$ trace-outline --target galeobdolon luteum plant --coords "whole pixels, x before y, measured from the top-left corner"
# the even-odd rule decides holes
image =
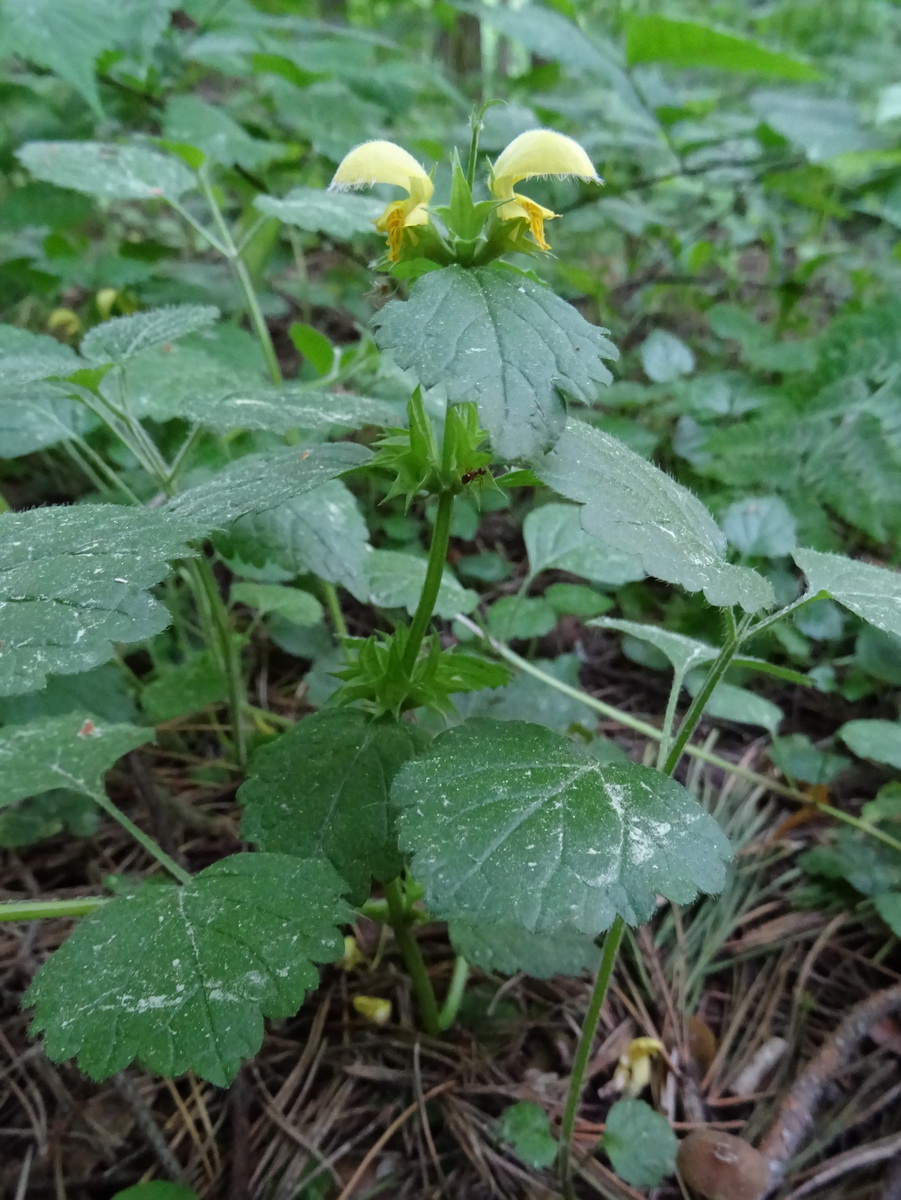
[[[590,1047],[624,928],[650,919],[660,898],[680,903],[720,890],[731,847],[713,820],[673,775],[714,689],[734,662],[766,672],[768,664],[743,652],[754,636],[806,603],[828,595],[880,629],[901,635],[901,578],[889,570],[806,549],[794,553],[808,586],[799,599],[778,610],[767,578],[726,558],[724,536],[700,501],[652,464],[566,407],[595,404],[617,353],[606,337],[532,273],[504,261],[505,254],[545,255],[551,211],[514,188],[544,175],[599,182],[579,144],[548,129],[521,134],[498,157],[481,198],[476,198],[477,120],[467,164],[453,160],[447,203],[436,204],[432,178],[405,149],[377,140],[351,151],[336,172],[332,191],[257,200],[260,210],[312,229],[358,231],[374,219],[388,246],[378,267],[409,283],[409,293],[376,314],[376,342],[411,379],[407,424],[401,427],[382,403],[322,388],[282,386],[264,320],[205,168],[139,145],[29,144],[19,156],[36,177],[105,198],[167,201],[232,265],[274,377],[272,386],[225,387],[204,375],[184,387],[185,357],[165,367],[173,343],[215,321],[216,311],[187,305],[110,320],[87,333],[78,354],[50,339],[3,328],[2,399],[32,403],[78,453],[109,501],[0,514],[0,694],[14,696],[42,689],[49,677],[86,671],[164,630],[171,615],[150,590],[168,577],[186,579],[228,688],[234,761],[243,764],[249,724],[240,650],[211,556],[272,544],[279,520],[315,526],[321,546],[347,537],[346,479],[376,472],[408,504],[437,506],[427,562],[414,559],[410,620],[364,640],[346,636],[337,587],[372,601],[374,550],[355,565],[310,552],[304,568],[318,574],[344,658],[330,702],[256,750],[240,793],[244,839],[255,847],[190,875],[112,804],[103,776],[116,759],[155,736],[149,727],[110,723],[89,710],[8,726],[0,732],[0,803],[63,787],[90,797],[131,831],[172,878],[128,886],[111,897],[7,903],[3,919],[81,916],[72,935],[40,970],[25,998],[48,1053],[100,1078],[134,1061],[170,1077],[190,1069],[223,1086],[261,1043],[263,1018],[293,1015],[326,964],[344,955],[343,931],[361,909],[391,925],[415,990],[422,1028],[434,1035],[454,1022],[470,963],[487,970],[597,974],[573,1071],[561,1137],[563,1173]],[[614,627],[649,639],[672,663],[674,677],[655,766],[603,763],[578,742],[537,723],[456,718],[454,696],[505,683],[516,657],[466,617],[478,601],[445,571],[454,497],[484,487],[552,489],[570,545],[634,561],[648,575],[704,596],[723,615],[721,646],[618,620]],[[201,476],[183,472],[197,437],[251,428],[286,438]],[[425,917],[443,920],[459,957],[447,995],[437,996],[412,929]],[[116,435],[146,475],[131,487],[83,438],[85,427],[102,422]],[[187,441],[167,456],[146,422],[187,421]],[[477,635],[466,648],[434,631],[434,617],[457,614]],[[391,184],[405,192],[376,216],[368,199],[344,190]],[[702,666],[707,674],[680,720],[678,703],[687,674]],[[297,603],[297,589],[266,585],[283,595],[241,593],[256,605]],[[347,429],[383,425],[375,451],[345,435]],[[445,713],[450,727],[431,738],[418,713]],[[194,191],[206,199],[212,230],[182,198]]]

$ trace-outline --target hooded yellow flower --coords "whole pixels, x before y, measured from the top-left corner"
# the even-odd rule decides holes
[[[503,220],[526,219],[533,238],[541,250],[550,250],[544,235],[543,221],[554,219],[559,215],[514,190],[514,185],[527,178],[554,176],[558,178],[574,177],[588,181],[602,183],[584,149],[571,138],[551,130],[539,129],[525,132],[513,140],[503,151],[494,165],[491,184],[492,191],[497,199],[507,201],[498,210],[498,216]]]
[[[403,188],[408,194],[408,199],[391,202],[375,222],[376,228],[387,234],[390,261],[395,262],[399,259],[405,228],[427,224],[429,220],[426,206],[433,193],[432,181],[421,165],[403,148],[389,141],[374,140],[362,144],[348,153],[339,166],[330,184],[330,190],[354,189],[381,184],[390,184]]]

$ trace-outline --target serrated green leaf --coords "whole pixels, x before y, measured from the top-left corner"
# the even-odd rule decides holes
[[[92,797],[66,789],[55,789],[6,806],[0,814],[0,847],[13,849],[30,845],[64,831],[75,837],[91,837],[96,833],[102,812]]]
[[[717,656],[720,650],[708,644],[668,630],[647,624],[618,619],[602,617],[587,623],[593,627],[614,630],[648,643],[663,654],[677,673],[683,675],[694,667],[713,661]]]
[[[674,1170],[678,1140],[666,1118],[643,1101],[636,1099],[622,1099],[613,1104],[607,1115],[603,1140],[603,1147],[617,1174],[633,1187],[645,1189],[655,1187]]]
[[[247,781],[239,789],[239,801],[244,807],[241,836],[265,850],[271,849],[308,858],[325,857],[345,880],[358,902],[366,897],[373,877],[384,882],[396,878],[403,866],[397,847],[389,801],[390,782],[400,767],[416,752],[419,744],[412,726],[399,722],[372,722],[355,709],[326,710],[305,718],[255,755]]]
[[[524,972],[531,977],[544,979],[559,975],[574,976],[598,967],[601,952],[591,937],[568,931],[558,931],[551,935],[531,933],[517,925],[509,924],[486,925],[452,920],[447,929],[455,951],[481,970],[508,975]]]
[[[400,551],[372,550],[368,555],[365,566],[370,602],[382,608],[404,608],[412,615],[415,611],[424,585],[427,566],[426,559]],[[473,591],[462,587],[449,570],[445,568],[435,607],[436,615],[448,620],[460,612],[467,613],[477,607],[479,596]]]
[[[339,240],[347,240],[360,233],[374,233],[374,221],[380,217],[384,209],[384,203],[371,197],[348,192],[327,192],[321,189],[297,187],[281,199],[270,196],[257,196],[254,202],[255,207],[268,216],[274,217],[288,224],[312,233],[319,232]]]
[[[719,682],[705,704],[704,712],[708,717],[766,728],[774,737],[784,717],[782,710],[772,702],[747,689],[729,683]],[[690,674],[686,680],[686,688],[692,696],[696,695],[704,684],[705,672],[699,671]]]
[[[692,493],[617,440],[595,428],[570,418],[558,443],[534,467],[540,478],[561,494],[584,505],[580,518],[584,530],[603,543],[639,557],[647,573],[691,591],[702,590],[711,604],[723,607],[739,605],[749,612],[772,606],[774,598],[770,583],[750,568],[735,566],[725,561],[725,539],[709,512]]]
[[[270,561],[294,575],[310,572],[327,581],[347,588],[357,599],[365,602],[368,597],[368,583],[366,577],[367,556],[370,550],[367,527],[353,494],[339,480],[332,480],[304,495],[264,512],[240,518],[229,530],[226,540],[228,552],[258,567]]]
[[[92,668],[112,657],[114,643],[139,641],[160,632],[169,622],[168,612],[145,592],[169,573],[169,561],[192,554],[186,543],[192,532],[185,522],[167,518],[162,511],[106,505],[87,505],[78,507],[50,507],[0,516],[0,695],[13,695],[42,688],[48,673],[71,674]]]
[[[94,422],[82,406],[53,390],[52,386],[37,384],[7,390],[3,386],[0,374],[0,457],[11,459],[33,453],[86,432]],[[0,360],[0,373],[4,366]]]
[[[774,764],[792,780],[817,785],[829,784],[843,770],[850,765],[850,760],[842,755],[826,752],[815,746],[805,734],[792,734],[781,738],[774,738],[769,750],[770,757]]]
[[[838,731],[838,735],[853,752],[860,757],[889,765],[901,771],[901,723],[877,719],[868,720],[861,719],[848,722]]]
[[[794,517],[784,501],[775,495],[738,501],[728,507],[722,518],[723,531],[731,544],[742,554],[775,558],[788,556],[797,545],[797,525]]]
[[[557,613],[551,604],[542,597],[530,597],[514,595],[499,598],[490,608],[487,617],[487,627],[492,636],[505,640],[540,638],[551,632],[557,624]]]
[[[584,531],[581,525],[579,506],[552,502],[530,511],[523,520],[523,534],[532,575],[551,569],[564,570],[603,585],[617,585],[642,579],[645,575],[640,561],[636,556],[599,542]]]
[[[176,200],[195,187],[195,176],[181,160],[138,144],[73,142],[29,142],[17,151],[17,157],[33,176],[44,181],[103,199],[113,200],[158,199]]]
[[[505,1109],[498,1122],[497,1135],[500,1139],[511,1143],[517,1156],[528,1165],[537,1168],[548,1167],[555,1161],[559,1146],[551,1133],[549,1117],[543,1108],[532,1102],[519,1102]]]
[[[154,738],[153,730],[134,726],[100,723],[85,712],[34,720],[28,724],[7,726],[0,730],[0,807],[42,792],[64,788],[92,797],[103,793],[103,775],[123,755]]]
[[[0,388],[3,392],[49,378],[67,376],[81,365],[80,360],[71,348],[48,336],[35,334],[12,326],[0,324]]]
[[[18,55],[54,72],[76,89],[99,116],[102,112],[94,71],[94,62],[98,55],[114,43],[110,32],[115,6],[108,0],[85,0],[77,5],[60,5],[53,0],[6,0],[0,12],[0,42],[4,55]]]
[[[280,854],[236,854],[205,869],[184,886],[148,883],[132,894],[116,897],[88,916],[36,976],[23,1002],[37,1007],[31,1032],[43,1032],[47,1053],[55,1062],[77,1056],[80,1068],[93,1079],[105,1078],[136,1060],[146,1069],[171,1078],[191,1069],[216,1086],[226,1086],[236,1075],[242,1059],[254,1055],[262,1042],[263,1018],[293,1016],[319,977],[315,963],[335,961],[343,952],[343,940],[335,926],[352,918],[351,910],[339,899],[343,884],[329,864]]]
[[[565,425],[564,395],[593,404],[599,388],[613,378],[602,360],[619,357],[602,330],[586,322],[576,309],[526,275],[497,267],[469,269],[453,266],[428,273],[414,283],[408,301],[391,301],[376,316],[376,341],[383,350],[390,350],[400,368],[413,370],[423,387],[445,386],[449,402],[476,401],[481,425],[489,431],[495,452],[504,459],[528,458],[551,447]]]
[[[794,560],[807,578],[809,594],[824,592],[864,620],[887,633],[901,636],[901,573],[837,555],[800,548],[793,553]]]
[[[391,797],[400,810],[398,829],[401,848],[413,854],[413,873],[424,884],[428,908],[438,917],[482,923],[515,923],[537,934],[568,930],[596,936],[619,914],[632,925],[649,919],[658,893],[681,904],[693,900],[699,890],[718,892],[725,879],[723,861],[731,857],[730,845],[713,820],[679,784],[658,772],[632,764],[604,765],[580,753],[575,744],[538,725],[472,720],[439,736],[424,757],[404,767],[394,781]]]
[[[293,498],[311,491],[331,479],[368,461],[372,454],[367,448],[353,443],[317,444],[308,448],[288,447],[271,453],[248,455],[230,463],[209,480],[178,494],[162,508],[161,512],[196,530],[197,537],[215,528],[223,528],[247,513],[267,511]]]
[[[308,592],[293,587],[248,581],[234,584],[231,590],[231,602],[244,604],[257,610],[261,615],[276,614],[298,626],[312,626],[317,624],[323,619],[323,609],[318,600]]]
[[[84,337],[80,348],[83,357],[94,363],[121,362],[146,349],[171,342],[215,323],[219,316],[219,310],[211,306],[184,304],[151,310],[109,320],[91,329]]]
[[[812,81],[820,78],[820,72],[809,63],[785,53],[772,50],[750,39],[700,23],[657,15],[630,15],[626,23],[626,52],[629,63],[663,62],[684,68],[700,68],[756,74],[798,81]]]
[[[179,95],[169,100],[164,117],[164,135],[170,142],[186,143],[200,150],[212,161],[228,166],[237,165],[251,171],[284,155],[286,147],[277,141],[264,140],[253,137],[225,111],[195,95]]]

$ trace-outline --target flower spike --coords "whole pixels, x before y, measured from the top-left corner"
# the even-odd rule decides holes
[[[554,176],[558,178],[573,177],[597,183],[602,182],[584,149],[571,138],[551,130],[539,129],[525,132],[513,140],[503,151],[495,163],[492,175],[491,189],[496,198],[505,202],[497,211],[501,220],[526,220],[535,243],[544,251],[551,249],[544,236],[544,221],[556,219],[559,215],[514,190],[514,185],[527,178]]]
[[[341,162],[331,182],[329,190],[355,189],[381,184],[389,184],[400,187],[408,193],[408,198],[388,204],[381,216],[374,222],[376,228],[387,234],[390,262],[399,261],[405,229],[428,223],[429,218],[426,206],[434,191],[431,179],[419,162],[403,148],[389,141],[374,140],[361,144],[349,152]]]

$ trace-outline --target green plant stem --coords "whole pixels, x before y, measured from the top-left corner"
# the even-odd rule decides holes
[[[746,641],[779,622],[787,616],[818,598],[817,594],[806,593],[791,603],[776,612],[771,614],[757,623],[746,628],[740,641]]]
[[[451,979],[446,996],[438,1017],[438,1026],[441,1031],[448,1029],[456,1020],[465,991],[470,972],[469,964],[462,955],[458,955],[455,961]]]
[[[657,759],[657,769],[662,770],[670,749],[677,708],[686,673],[685,665],[674,669],[674,675],[666,708]]]
[[[702,687],[695,696],[681,723],[661,769],[666,776],[672,774],[699,721],[716,686],[727,672],[735,655],[741,636],[737,634],[728,638],[717,657],[710,666]]]
[[[321,580],[320,583],[323,600],[339,641],[344,642],[349,636],[347,626],[341,608],[337,590],[334,584]]]
[[[218,656],[227,681],[229,712],[237,764],[242,769],[246,768],[248,757],[247,737],[244,718],[247,702],[239,649],[234,643],[228,611],[222,598],[209,559],[205,558],[187,560],[186,566],[197,593],[204,600],[198,606],[206,631],[207,639]]]
[[[561,693],[579,701],[599,714],[651,739],[660,741],[664,735],[660,729],[559,680],[545,672],[517,654],[502,643],[484,633],[477,624],[464,614],[455,614],[455,620],[483,638],[500,657]],[[901,852],[901,842],[866,822],[831,806],[817,801],[809,794],[758,772],[752,771],[701,747],[687,743],[683,751],[687,754],[736,777],[802,804],[813,805],[840,822],[852,826]]]
[[[53,900],[37,901],[33,900],[4,902],[0,903],[0,923],[12,921],[47,919],[86,916],[108,902],[105,897],[85,897],[71,900]]]
[[[602,957],[577,1046],[561,1124],[560,1147],[560,1175],[567,1200],[572,1197],[571,1145],[577,1112],[585,1075],[600,1016],[625,928],[623,917],[616,916],[604,940]]]
[[[200,187],[209,206],[220,239],[213,243],[228,260],[235,274],[243,293],[248,315],[262,350],[271,379],[276,386],[282,386],[283,378],[269,329],[262,311],[250,273],[235,243],[205,172],[201,169],[198,175]]]
[[[191,880],[192,876],[169,856],[150,836],[145,833],[102,792],[92,793],[92,797],[99,807],[121,825],[141,846],[182,884],[188,884]]]
[[[431,620],[441,583],[446,561],[454,496],[452,492],[446,491],[440,494],[430,548],[426,575],[419,601],[410,629],[404,655],[403,665],[409,677],[413,672],[428,625]]]
[[[385,885],[384,892],[389,912],[389,921],[403,956],[417,999],[424,1030],[429,1036],[437,1036],[440,1031],[440,1020],[437,1000],[420,949],[410,930],[410,920],[402,885],[398,878]]]

